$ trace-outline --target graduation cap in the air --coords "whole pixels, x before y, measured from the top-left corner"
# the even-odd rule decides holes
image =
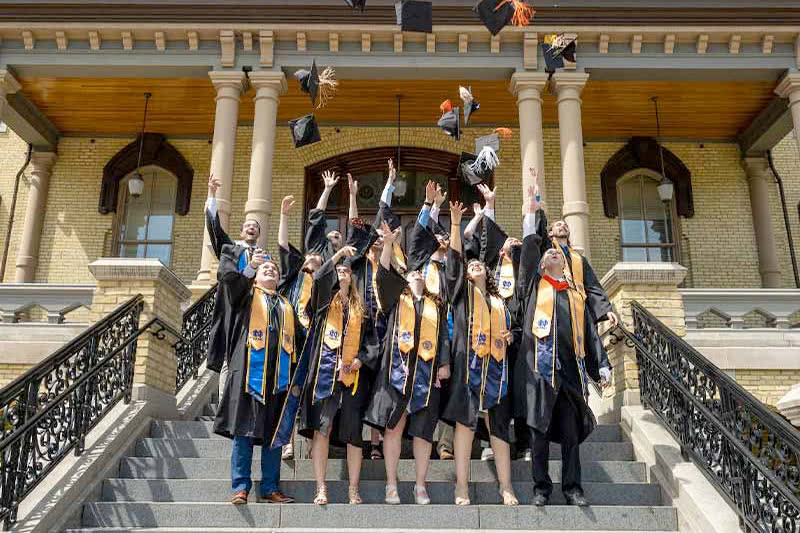
[[[474,100],[470,86],[468,89],[467,87],[459,86],[459,93],[464,105],[464,126],[468,125],[471,114],[480,109],[480,104]]]
[[[345,0],[345,3],[350,7],[354,9],[360,9],[363,13],[365,9],[366,0]]]
[[[459,107],[452,108],[451,101],[447,100],[441,104],[440,109],[443,113],[436,124],[455,140],[459,140],[460,136],[460,122]]]
[[[470,185],[477,185],[484,181],[484,177],[479,176],[472,170],[472,165],[478,157],[476,155],[468,152],[462,152],[457,169],[457,176],[461,178]]]
[[[402,31],[408,31],[432,33],[432,2],[428,1],[412,0],[395,1],[397,24],[401,26]]]
[[[313,114],[309,114],[289,121],[292,137],[294,142],[295,148],[299,148],[317,142],[321,140],[319,129]]]
[[[327,67],[319,74],[315,61],[313,60],[311,70],[300,69],[294,73],[295,78],[299,81],[301,90],[310,95],[312,105],[321,108],[332,98],[338,85],[335,75],[335,70],[331,67]],[[317,105],[317,98],[319,97],[319,105]]]
[[[555,72],[559,68],[564,68],[566,63],[575,63],[576,45],[575,39],[568,39],[562,34],[554,34],[550,35],[546,35],[542,44],[543,55],[545,60],[545,71],[551,73]]]
[[[511,24],[518,26],[527,26],[535,14],[535,10],[530,6],[526,4],[524,0],[480,0],[473,8],[473,10],[491,33],[495,35],[501,31],[506,25]]]

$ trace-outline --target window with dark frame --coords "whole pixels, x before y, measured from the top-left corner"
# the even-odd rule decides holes
[[[674,202],[665,203],[661,201],[657,188],[659,180],[645,173],[635,173],[629,177],[619,180],[617,185],[620,227],[621,260],[629,262],[678,262],[678,256],[675,238],[676,232],[674,225]]]

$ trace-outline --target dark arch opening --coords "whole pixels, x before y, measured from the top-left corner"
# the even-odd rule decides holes
[[[166,137],[158,133],[145,133],[143,141],[141,166],[155,165],[172,173],[177,178],[177,186],[175,212],[180,215],[186,215],[189,211],[194,170],[188,162],[176,148],[166,141]],[[99,203],[99,213],[104,214],[116,212],[119,193],[119,184],[124,177],[136,170],[138,161],[141,134],[137,139],[126,146],[110,159],[104,168]]]
[[[632,137],[628,143],[613,156],[609,160],[601,172],[601,181],[602,193],[605,215],[611,218],[617,217],[619,213],[618,198],[616,189],[617,181],[631,171],[642,168],[648,169],[660,174],[661,170],[661,164],[659,152],[659,143],[652,137]],[[664,171],[666,175],[674,184],[674,198],[676,210],[679,216],[692,217],[694,213],[691,178],[691,172],[677,156],[667,149],[663,147]]]

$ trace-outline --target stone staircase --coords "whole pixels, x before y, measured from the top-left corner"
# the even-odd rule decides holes
[[[310,458],[282,462],[281,487],[300,503],[288,505],[257,504],[253,498],[248,506],[234,506],[226,502],[230,496],[230,441],[212,434],[213,403],[196,421],[153,421],[149,437],[137,439],[131,455],[122,459],[117,477],[104,480],[99,501],[84,504],[80,528],[66,530],[70,533],[158,532],[319,531],[499,531],[516,530],[539,531],[637,531],[662,532],[678,530],[676,509],[663,504],[660,486],[648,483],[645,464],[634,460],[632,444],[624,441],[618,425],[600,425],[581,447],[583,484],[590,508],[566,506],[560,490],[560,461],[550,462],[550,473],[556,485],[550,505],[541,509],[528,504],[532,496],[531,463],[517,460],[512,463],[512,479],[522,505],[512,508],[500,505],[493,462],[476,460],[481,455],[476,447],[471,469],[471,506],[462,508],[453,505],[454,462],[433,460],[428,475],[431,506],[413,506],[414,463],[405,450],[399,466],[400,496],[405,505],[391,506],[383,504],[385,471],[382,461],[363,460],[361,491],[365,506],[347,505],[347,469],[343,458],[330,458],[328,471],[329,505],[322,507],[311,504],[316,487]],[[297,457],[304,457],[303,438],[296,439]],[[561,457],[558,445],[552,445],[551,458]],[[253,464],[254,475],[260,472],[260,465]]]

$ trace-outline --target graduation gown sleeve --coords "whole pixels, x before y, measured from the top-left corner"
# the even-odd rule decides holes
[[[326,211],[314,208],[309,211],[308,218],[309,226],[305,236],[305,247],[306,253],[314,253],[322,255],[324,260],[328,259],[333,255],[334,251],[327,237],[327,226]]]
[[[446,278],[448,294],[451,304],[455,302],[461,294],[464,289],[465,279],[465,267],[461,253],[450,247],[447,252],[446,265]]]
[[[252,286],[253,280],[233,270],[222,275],[218,284],[215,309],[209,336],[207,367],[213,371],[220,372],[224,361],[230,360],[232,346],[229,338],[236,315],[234,311],[238,309]]]
[[[529,303],[530,297],[535,287],[535,283],[538,278],[537,274],[539,269],[539,264],[542,252],[541,245],[541,236],[536,233],[526,236],[522,243],[519,267],[519,274],[517,288],[519,301],[523,302],[523,307]]]
[[[279,251],[281,271],[281,277],[278,288],[282,292],[292,287],[296,279],[302,268],[305,259],[302,253],[289,243],[289,249],[280,246]]]
[[[367,224],[355,224],[351,221],[348,221],[347,229],[346,245],[351,246],[355,248],[359,256],[363,256],[368,250],[370,246],[374,243],[377,238],[377,234],[372,227]]]
[[[397,304],[404,290],[408,284],[404,277],[399,274],[392,267],[389,271],[380,263],[378,267],[377,278],[378,294],[383,307],[383,312],[389,314]]]
[[[433,231],[428,227],[423,227],[418,220],[415,221],[406,238],[407,246],[408,264],[409,270],[417,270],[423,267],[439,247],[439,243]]]
[[[484,216],[483,221],[483,228],[481,232],[480,244],[483,261],[490,270],[494,270],[499,260],[499,255],[508,237],[504,230],[490,218]]]
[[[586,304],[591,313],[592,323],[597,323],[608,320],[607,314],[613,310],[609,300],[605,291],[600,284],[588,260],[584,256],[583,260],[584,280],[584,285],[586,293]]]
[[[221,225],[218,212],[212,217],[210,213],[206,210],[205,213],[207,227],[213,251],[218,259],[220,259],[222,251],[224,245],[234,246],[234,242],[230,238]]]
[[[597,383],[601,380],[599,369],[605,367],[611,369],[607,353],[597,332],[596,325],[590,320],[591,315],[588,307],[585,307],[585,323],[586,354],[584,359],[586,371],[589,377]]]

